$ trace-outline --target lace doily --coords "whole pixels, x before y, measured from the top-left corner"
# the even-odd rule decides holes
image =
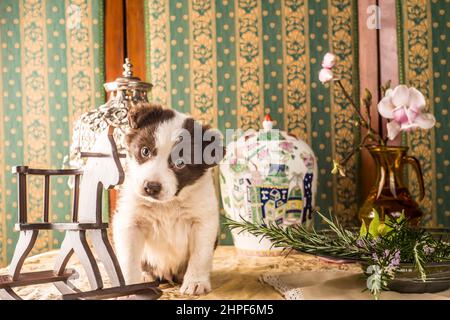
[[[298,288],[293,288],[287,285],[281,280],[279,276],[275,275],[268,274],[264,274],[260,276],[260,280],[270,285],[282,295],[287,300],[305,300],[304,297],[302,290]]]

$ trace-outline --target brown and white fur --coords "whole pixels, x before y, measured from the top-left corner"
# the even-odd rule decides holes
[[[210,273],[212,266],[212,259],[219,228],[219,208],[211,171],[212,165],[202,164],[188,164],[183,167],[177,167],[170,159],[171,152],[177,142],[177,132],[181,129],[193,130],[194,120],[185,115],[174,110],[164,109],[158,106],[144,106],[130,116],[131,131],[127,136],[130,157],[127,168],[124,185],[120,192],[120,198],[113,222],[113,234],[116,251],[127,284],[144,281],[144,275],[149,274],[155,279],[163,279],[182,283],[180,291],[186,294],[205,294],[211,290]],[[203,132],[212,129],[202,126]],[[144,147],[149,148],[143,152]]]

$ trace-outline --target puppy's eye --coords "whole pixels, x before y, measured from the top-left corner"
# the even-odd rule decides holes
[[[151,153],[149,148],[147,147],[142,147],[141,150],[141,155],[145,158],[149,157]]]
[[[186,166],[186,162],[182,159],[177,159],[174,164],[175,168],[178,169],[182,169]]]

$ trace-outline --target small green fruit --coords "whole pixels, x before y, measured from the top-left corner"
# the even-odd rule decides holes
[[[380,223],[377,229],[378,234],[382,236],[383,236],[387,233],[388,229],[385,224],[386,223],[381,222],[383,223]]]

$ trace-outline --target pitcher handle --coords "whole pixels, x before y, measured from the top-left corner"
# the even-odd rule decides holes
[[[424,182],[422,174],[421,166],[419,161],[417,158],[410,156],[406,156],[403,158],[406,163],[411,165],[413,168],[416,174],[419,183],[420,191],[420,197],[419,201],[422,201],[425,195]]]

